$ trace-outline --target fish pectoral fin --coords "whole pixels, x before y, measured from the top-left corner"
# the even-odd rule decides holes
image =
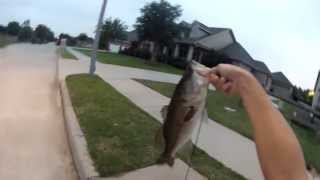
[[[167,116],[168,112],[168,109],[169,105],[166,105],[162,107],[161,111],[160,111],[163,119],[165,120]]]
[[[190,158],[190,157],[192,153],[193,148],[193,144],[191,140],[188,140],[181,148],[179,151],[179,153],[183,156],[188,157],[186,158]]]
[[[196,110],[194,106],[190,106],[189,109],[186,114],[184,118],[184,122],[186,122],[190,121],[195,114],[196,112]]]
[[[165,146],[164,145],[164,140],[163,131],[163,127],[160,127],[157,132],[155,136],[155,145],[161,147]]]
[[[204,122],[208,124],[209,123],[209,119],[208,115],[207,108],[205,108],[203,113],[202,120]]]

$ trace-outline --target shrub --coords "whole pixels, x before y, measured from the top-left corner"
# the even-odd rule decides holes
[[[136,52],[136,57],[138,57],[146,60],[150,60],[151,56],[151,54],[149,50],[145,49],[136,49],[135,54]]]
[[[129,49],[125,49],[119,52],[121,54],[123,54],[136,57],[141,58],[147,60],[149,60],[151,58],[151,54],[147,49],[131,48],[127,48]]]
[[[188,61],[182,58],[179,58],[167,57],[167,63],[181,69],[185,69],[187,67],[188,63]]]

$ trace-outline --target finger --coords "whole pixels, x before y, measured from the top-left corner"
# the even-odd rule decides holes
[[[214,75],[220,76],[220,74],[218,66],[214,66],[216,67],[211,68],[210,73],[212,74],[216,74]]]
[[[215,85],[219,80],[219,77],[214,74],[209,74],[208,78],[209,82],[210,82]]]
[[[223,88],[224,82],[224,80],[220,78],[218,78],[215,83],[215,86],[218,90],[223,91],[222,86]]]
[[[222,84],[225,84],[227,81],[228,80],[224,77],[221,77],[220,80]]]
[[[228,82],[224,84],[223,83],[222,90],[223,91],[228,94],[229,93],[230,93],[232,87],[232,83],[230,82]]]

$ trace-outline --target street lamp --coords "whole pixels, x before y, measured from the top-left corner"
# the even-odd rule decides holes
[[[98,48],[101,32],[102,29],[101,28],[103,21],[103,19],[107,3],[107,0],[103,0],[103,4],[102,5],[98,22],[95,35],[94,43],[92,48],[92,52],[90,64],[90,71],[89,71],[91,75],[93,75],[96,69],[97,50]]]

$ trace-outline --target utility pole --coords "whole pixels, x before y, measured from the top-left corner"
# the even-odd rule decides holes
[[[92,52],[90,66],[90,74],[93,75],[96,69],[96,67],[97,51],[98,47],[102,28],[103,19],[107,3],[107,0],[103,0],[103,4],[102,5],[98,22],[96,30],[95,35],[94,43],[92,48]]]

